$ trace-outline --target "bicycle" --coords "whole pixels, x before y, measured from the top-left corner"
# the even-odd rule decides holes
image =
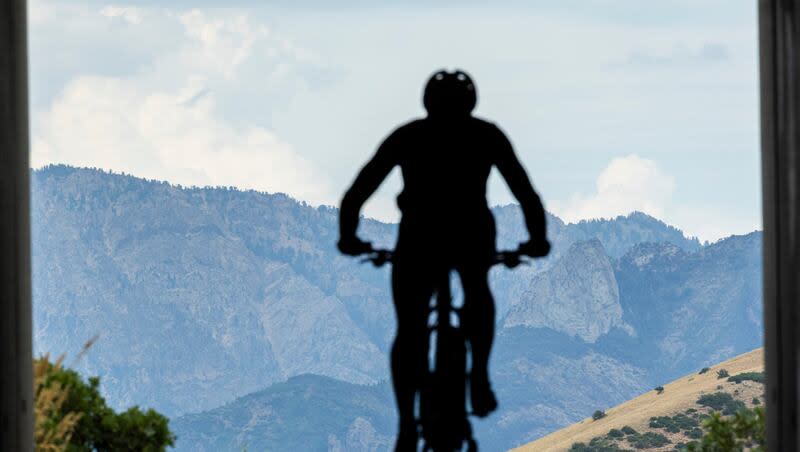
[[[468,452],[477,452],[477,443],[473,436],[468,416],[472,414],[466,408],[469,379],[467,369],[467,340],[460,321],[461,308],[452,305],[451,275],[455,269],[444,267],[445,271],[435,288],[434,303],[429,306],[428,316],[436,312],[436,322],[428,327],[429,340],[435,340],[435,354],[433,370],[428,366],[422,387],[419,393],[418,440],[423,440],[423,451],[442,452],[461,451],[466,443]],[[514,268],[522,264],[527,264],[531,261],[518,251],[502,251],[495,254],[492,265],[502,264],[509,268]],[[374,249],[364,254],[361,262],[370,262],[378,268],[393,261],[393,251],[384,249]],[[457,321],[454,325],[452,314],[456,313]]]

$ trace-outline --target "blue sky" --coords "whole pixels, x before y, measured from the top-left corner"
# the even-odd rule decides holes
[[[679,0],[654,3],[628,0],[454,2],[371,2],[352,0],[335,2],[174,1],[166,8],[156,1],[123,2],[30,0],[30,28],[33,166],[54,163],[99,167],[187,185],[221,185],[288,193],[313,204],[336,204],[355,173],[390,129],[423,113],[419,94],[428,75],[439,67],[464,68],[474,76],[480,96],[477,114],[498,123],[509,135],[549,210],[570,221],[644,211],[707,241],[760,228],[760,190],[756,2],[741,0]],[[366,207],[366,214],[388,220],[398,218],[393,199],[401,184],[395,173]],[[493,175],[489,193],[492,204],[512,202],[503,182]]]

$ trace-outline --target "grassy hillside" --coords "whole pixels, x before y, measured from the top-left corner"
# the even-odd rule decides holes
[[[731,377],[748,372],[763,372],[764,365],[763,348],[759,348],[713,366],[703,373],[695,372],[663,386],[661,394],[655,389],[605,411],[606,416],[597,420],[588,418],[516,449],[516,451],[566,451],[574,444],[580,442],[588,444],[593,438],[604,437],[613,429],[621,429],[627,425],[641,434],[649,432],[662,434],[670,440],[670,444],[645,450],[674,450],[676,444],[687,441],[686,435],[682,432],[671,433],[664,429],[651,427],[651,418],[662,416],[672,416],[688,413],[688,417],[701,417],[711,409],[697,404],[698,399],[702,396],[721,392],[731,394],[733,398],[742,402],[748,407],[752,407],[754,397],[763,401],[763,385],[752,381],[737,383],[718,376],[719,371],[726,370]]]

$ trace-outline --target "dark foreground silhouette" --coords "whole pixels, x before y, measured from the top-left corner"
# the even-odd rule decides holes
[[[430,373],[428,359],[430,302],[435,293],[446,289],[441,277],[453,271],[458,272],[464,293],[463,308],[459,311],[460,327],[471,352],[471,369],[469,373],[470,401],[473,414],[484,418],[497,408],[497,402],[491,388],[488,372],[488,362],[494,335],[495,308],[488,282],[488,269],[497,262],[495,222],[486,199],[486,185],[492,166],[498,169],[522,208],[530,239],[519,247],[518,254],[536,257],[549,253],[543,207],[509,141],[498,127],[471,115],[477,101],[475,86],[467,73],[438,71],[427,83],[422,100],[429,116],[404,124],[389,135],[361,171],[341,201],[339,250],[353,256],[374,252],[370,243],[360,240],[356,235],[361,207],[396,165],[401,168],[404,186],[396,201],[402,214],[395,251],[390,255],[393,264],[392,287],[397,320],[397,333],[391,354],[392,376],[400,420],[397,450],[417,450],[418,428],[414,412],[416,395],[426,391]],[[464,410],[463,396],[460,407],[451,407],[456,412]],[[372,258],[385,259],[389,254],[380,254]]]

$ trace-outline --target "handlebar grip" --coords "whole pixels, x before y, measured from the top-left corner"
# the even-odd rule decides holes
[[[376,267],[380,267],[391,261],[393,257],[393,252],[389,250],[381,249],[374,249],[369,252],[359,261],[362,263],[370,262]]]

